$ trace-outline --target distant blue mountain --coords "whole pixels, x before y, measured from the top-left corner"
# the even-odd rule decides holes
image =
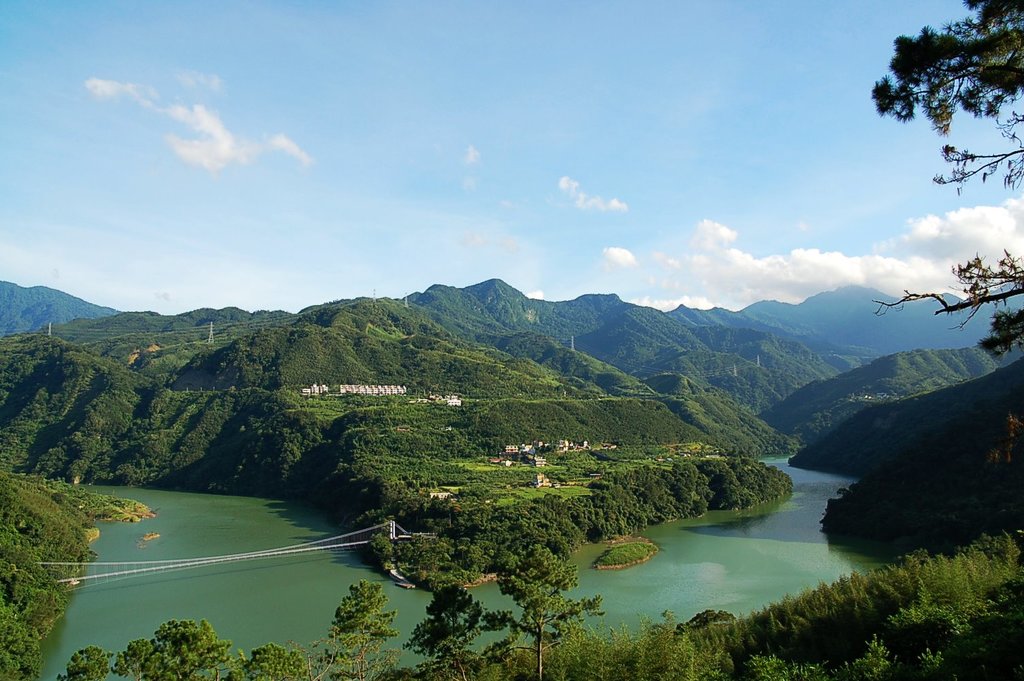
[[[117,314],[118,310],[93,304],[55,289],[42,286],[24,287],[8,282],[0,281],[0,336],[41,329],[50,324],[61,324],[75,319],[86,318],[92,319]]]
[[[973,346],[988,331],[986,319],[980,316],[961,329],[959,325],[965,318],[934,314],[936,306],[924,301],[906,305],[900,309],[881,309],[877,301],[894,301],[893,297],[869,288],[851,286],[818,294],[798,304],[769,301],[755,303],[737,312],[716,308],[709,310],[697,310],[681,306],[668,314],[676,319],[693,326],[726,326],[757,329],[800,341],[823,355],[831,353],[839,358],[848,357],[853,367],[879,356],[917,349],[949,349]]]

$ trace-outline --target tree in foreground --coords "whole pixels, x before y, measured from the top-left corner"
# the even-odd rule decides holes
[[[332,679],[354,679],[361,681],[377,678],[393,667],[397,658],[397,651],[384,649],[385,643],[399,633],[391,626],[398,611],[386,610],[387,598],[380,584],[362,580],[349,587],[349,595],[345,596],[336,610],[327,641],[325,653],[328,663],[323,666]]]
[[[74,653],[67,666],[65,674],[58,674],[58,681],[103,681],[110,674],[110,653],[96,646],[89,646]]]
[[[102,681],[111,673],[137,681],[180,681],[204,679],[229,679],[233,681],[315,681],[349,679],[365,681],[382,677],[394,667],[397,651],[383,649],[385,642],[399,633],[390,626],[397,611],[386,611],[387,599],[381,585],[363,580],[351,587],[338,607],[327,638],[307,648],[294,645],[288,648],[272,642],[253,649],[247,658],[241,651],[236,658],[228,654],[232,642],[220,639],[208,621],[172,620],[160,625],[152,639],[135,639],[114,656],[114,663],[110,666],[111,653],[93,645],[73,654],[64,674],[60,675],[61,681]]]
[[[124,651],[118,652],[112,666],[107,667],[111,654],[94,646],[80,650],[73,655],[63,678],[69,681],[98,681],[106,678],[109,672],[138,681],[181,681],[195,679],[226,679],[234,667],[229,651],[232,642],[220,639],[208,621],[171,620],[159,626],[152,639],[137,639],[130,642]]]
[[[295,648],[287,648],[275,643],[268,643],[252,650],[248,658],[242,657],[237,667],[237,672],[231,677],[232,681],[244,679],[250,681],[281,681],[299,679],[308,679],[308,670],[307,659],[302,650]]]
[[[942,147],[943,158],[953,166],[951,174],[935,176],[936,183],[957,185],[958,191],[969,180],[980,175],[982,180],[1001,174],[1005,187],[1018,188],[1024,180],[1024,143],[1018,134],[1024,115],[1006,110],[1024,95],[1024,3],[1019,0],[965,0],[965,5],[973,14],[938,31],[925,26],[918,36],[901,36],[896,39],[889,74],[876,83],[872,94],[879,114],[907,122],[920,114],[926,117],[941,136],[949,136],[954,116],[959,110],[975,117],[992,119],[1008,143],[1008,149],[979,153],[947,144]],[[914,300],[931,299],[940,304],[936,314],[968,311],[968,321],[984,304],[1001,304],[1024,293],[1024,261],[1006,250],[994,264],[980,255],[955,267],[953,272],[965,299],[952,303],[939,293],[907,293],[897,303],[882,303],[883,307],[895,307]],[[990,335],[982,341],[983,347],[1000,354],[1024,345],[1024,310],[999,309],[992,318]]]
[[[427,670],[443,678],[468,679],[470,673],[477,670],[481,661],[481,656],[470,648],[474,642],[487,627],[485,623],[484,609],[462,585],[445,585],[435,591],[431,602],[426,609],[427,617],[415,627],[406,646],[416,653],[431,659],[424,666]]]
[[[536,656],[536,672],[538,681],[543,681],[544,652],[559,643],[571,630],[582,622],[584,614],[600,615],[601,596],[570,600],[563,593],[577,586],[576,568],[543,546],[535,546],[530,552],[515,562],[511,568],[500,575],[498,581],[500,592],[511,597],[521,611],[518,618],[506,611],[493,614],[489,619],[492,626],[508,626],[511,635],[502,645],[506,648],[514,648],[519,635],[524,634],[533,640],[530,648]]]

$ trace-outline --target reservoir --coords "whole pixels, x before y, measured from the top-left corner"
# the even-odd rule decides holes
[[[887,545],[825,536],[818,524],[827,500],[852,479],[791,468],[783,461],[774,462],[794,479],[794,493],[789,499],[738,512],[712,512],[701,518],[662,524],[643,532],[662,549],[650,562],[623,571],[597,571],[589,567],[603,547],[587,545],[574,556],[581,580],[577,595],[602,594],[605,615],[590,622],[595,627],[635,626],[643,617],[656,620],[667,609],[683,622],[704,609],[720,609],[743,615],[783,596],[889,562],[895,556]],[[135,638],[150,638],[158,626],[169,619],[208,619],[222,638],[247,651],[268,641],[308,643],[325,635],[338,603],[352,584],[364,578],[384,584],[390,608],[398,610],[396,625],[403,641],[425,614],[429,592],[397,588],[385,577],[363,565],[354,553],[332,552],[208,566],[177,572],[160,573],[83,587],[75,592],[65,615],[44,643],[43,679],[54,679],[77,649],[94,644],[115,652]],[[96,488],[101,491],[137,499],[149,505],[158,515],[140,523],[101,523],[101,536],[92,546],[101,561],[161,560],[238,553],[291,545],[339,534],[317,511],[292,503],[250,498],[195,494],[133,488]],[[494,583],[472,590],[487,608],[511,607]]]

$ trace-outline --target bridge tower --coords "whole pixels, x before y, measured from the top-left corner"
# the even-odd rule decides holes
[[[395,540],[397,535],[396,530],[396,521],[393,520],[389,521],[389,526],[390,538],[393,542]]]

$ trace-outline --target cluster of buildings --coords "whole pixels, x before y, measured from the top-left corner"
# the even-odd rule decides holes
[[[302,388],[301,391],[302,396],[307,397],[330,394],[328,385],[322,384],[320,385],[314,384],[309,387]]]
[[[531,443],[518,444],[509,444],[504,447],[504,451],[489,459],[490,463],[499,465],[510,466],[517,462],[539,467],[547,466],[547,460],[543,453],[550,452],[564,453],[574,451],[589,450],[591,446],[587,440],[576,442],[563,439],[558,441],[557,445],[540,441],[535,441]]]
[[[873,394],[868,393],[860,394],[853,394],[850,399],[854,401],[881,401],[892,400],[898,398],[895,394],[888,392],[877,392]]]
[[[400,385],[377,385],[355,384],[344,384],[339,386],[340,395],[349,394],[377,396],[406,395],[407,391],[407,387]]]
[[[333,394],[326,384],[315,384],[301,389],[302,396],[306,397],[330,395],[395,396],[402,396],[407,394],[407,387],[402,385],[343,384],[338,386],[338,392]],[[410,401],[417,403],[432,403],[458,407],[463,405],[461,396],[455,394],[445,395],[430,394],[425,398],[417,398]]]
[[[378,385],[356,384],[343,384],[338,387],[338,395],[352,394],[376,396],[403,395],[407,394],[407,387],[399,385]],[[301,389],[301,394],[306,397],[326,395],[334,394],[326,384],[315,384]]]
[[[418,398],[410,401],[414,403],[426,403],[445,404],[448,406],[462,406],[462,398],[457,395],[441,395],[431,394],[426,398]]]

